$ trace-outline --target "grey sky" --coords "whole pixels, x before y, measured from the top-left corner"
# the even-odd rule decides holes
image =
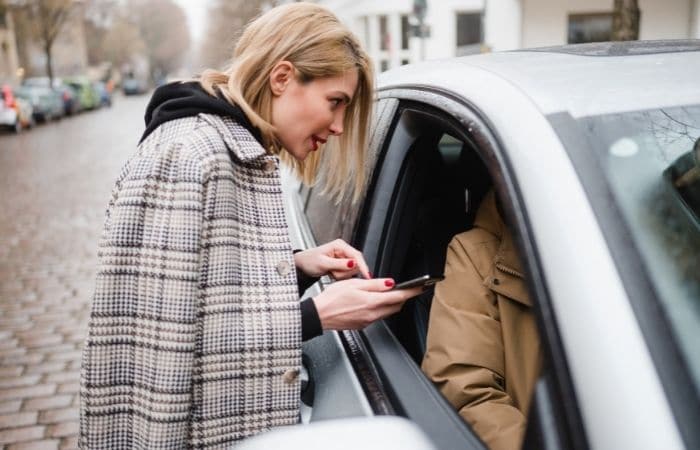
[[[200,44],[204,32],[207,9],[210,3],[210,0],[173,0],[183,8],[187,16],[189,27],[193,41]]]

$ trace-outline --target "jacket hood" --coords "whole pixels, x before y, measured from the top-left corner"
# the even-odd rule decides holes
[[[139,142],[143,142],[158,126],[165,122],[186,117],[195,116],[201,113],[218,115],[231,118],[249,131],[262,146],[262,136],[258,128],[254,127],[242,110],[238,105],[232,104],[220,96],[216,97],[211,95],[202,88],[198,81],[189,82],[174,82],[158,87],[155,91],[146,109],[145,118],[146,129]]]

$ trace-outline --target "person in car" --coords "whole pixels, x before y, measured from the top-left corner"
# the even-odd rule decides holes
[[[473,229],[456,235],[449,244],[445,266],[445,280],[437,284],[430,313],[426,350],[422,365],[423,370],[483,441],[493,450],[517,450],[521,448],[531,396],[541,363],[539,340],[531,303],[526,289],[522,266],[516,251],[511,234],[499,211],[495,193],[491,190],[485,197],[478,210]]]
[[[351,33],[328,9],[309,3],[291,3],[270,10],[248,25],[235,48],[232,65],[225,71],[206,70],[197,81],[165,85],[156,90],[146,110],[146,129],[135,153],[126,163],[112,192],[99,251],[100,263],[82,366],[79,445],[83,448],[222,448],[267,429],[299,422],[301,343],[327,329],[355,329],[399,310],[404,301],[419,293],[420,289],[392,291],[393,279],[372,279],[362,254],[340,239],[313,249],[293,253],[287,229],[280,178],[279,158],[286,159],[307,182],[321,177],[331,193],[353,196],[365,182],[364,157],[373,96],[373,70],[368,56]],[[339,280],[314,298],[299,302],[299,295],[323,274]],[[330,147],[323,163],[318,155],[326,140]]]

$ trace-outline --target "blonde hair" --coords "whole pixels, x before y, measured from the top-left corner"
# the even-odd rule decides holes
[[[293,167],[302,180],[309,185],[322,180],[326,191],[338,200],[349,194],[357,201],[366,180],[365,158],[372,111],[374,73],[370,59],[353,34],[327,9],[316,4],[302,2],[287,4],[273,8],[249,23],[238,40],[230,66],[222,72],[210,69],[203,72],[200,79],[201,87],[214,96],[217,90],[230,102],[238,105],[261,132],[265,146]],[[281,148],[275,136],[275,129],[271,122],[273,97],[269,81],[271,70],[280,61],[289,61],[295,68],[297,77],[303,84],[318,78],[338,76],[352,70],[358,70],[358,84],[356,92],[346,110],[343,126],[345,131],[340,137],[330,136],[323,152],[313,152],[303,161],[298,161]]]

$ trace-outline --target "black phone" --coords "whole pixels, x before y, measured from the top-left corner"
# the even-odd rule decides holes
[[[431,286],[445,278],[444,275],[430,275],[426,274],[419,277],[396,284],[393,289],[407,289],[415,287],[421,286],[425,288]]]

